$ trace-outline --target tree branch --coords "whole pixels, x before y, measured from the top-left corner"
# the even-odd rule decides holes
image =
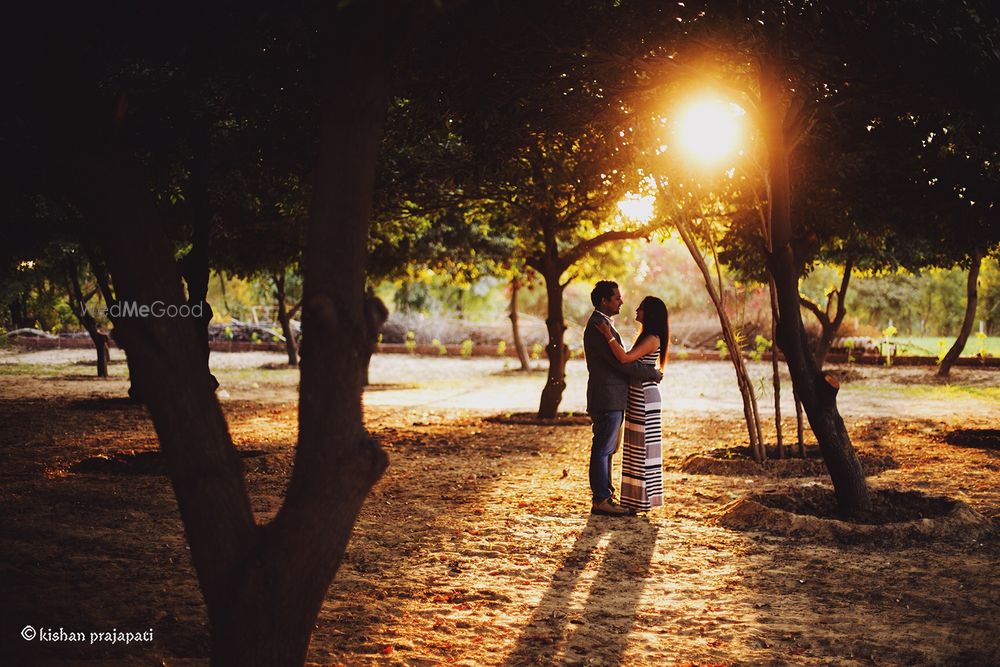
[[[602,233],[592,238],[584,240],[578,243],[563,254],[561,263],[564,270],[581,259],[594,249],[602,245],[613,241],[630,239],[643,238],[664,227],[670,222],[666,220],[660,220],[655,223],[632,230],[616,230]]]
[[[820,309],[818,305],[800,294],[799,297],[800,304],[808,309],[820,322],[823,327],[829,326],[830,321],[827,315]]]

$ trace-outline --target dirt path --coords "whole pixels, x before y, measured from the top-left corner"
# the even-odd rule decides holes
[[[484,415],[533,406],[542,377],[512,378],[502,374],[502,361],[376,358],[366,404],[368,423],[390,453],[392,464],[366,503],[347,556],[320,616],[309,656],[317,664],[560,664],[598,665],[767,664],[1000,664],[1000,548],[996,541],[937,543],[899,547],[833,544],[726,530],[711,523],[713,511],[749,490],[778,485],[827,483],[823,478],[788,480],[683,475],[678,470],[683,457],[741,441],[742,424],[724,409],[730,397],[715,391],[727,378],[723,364],[672,364],[675,386],[665,420],[666,507],[645,518],[613,519],[588,515],[586,484],[587,427],[513,426],[483,421]],[[0,454],[2,625],[0,663],[47,664],[99,659],[101,664],[203,664],[207,649],[205,619],[169,484],[164,476],[73,471],[74,462],[123,450],[154,451],[157,443],[144,411],[114,400],[126,386],[122,378],[99,382],[51,357],[37,375],[0,374]],[[993,375],[953,392],[914,382],[900,387],[857,391],[858,416],[844,411],[859,450],[891,454],[901,466],[871,479],[878,488],[905,488],[962,498],[986,516],[1000,514],[1000,461],[995,451],[947,446],[942,435],[954,428],[997,428],[997,416]],[[276,511],[289,473],[295,432],[294,376],[280,370],[252,371],[222,356],[219,375],[230,397],[222,402],[238,447],[261,454],[245,459],[255,512],[264,520]],[[26,623],[58,630],[154,629],[153,642],[119,646],[26,642],[18,634]],[[878,387],[886,377],[856,378],[844,388]],[[712,403],[704,413],[689,406]]]

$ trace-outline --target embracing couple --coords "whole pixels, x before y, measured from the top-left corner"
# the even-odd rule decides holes
[[[584,348],[589,376],[587,390],[587,410],[593,422],[593,436],[589,472],[593,501],[591,513],[610,516],[625,516],[663,505],[661,401],[659,386],[669,341],[668,313],[664,301],[652,296],[645,297],[636,310],[636,320],[642,328],[630,350],[625,349],[611,319],[620,312],[623,302],[618,284],[602,279],[592,290],[591,299],[595,309],[588,322],[584,334]],[[615,499],[611,475],[612,456],[617,450],[623,423],[625,429],[620,501]]]

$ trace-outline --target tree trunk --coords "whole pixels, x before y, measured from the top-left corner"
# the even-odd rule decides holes
[[[513,342],[518,358],[520,362],[522,371],[530,371],[530,364],[527,352],[519,331],[518,301],[518,297],[520,286],[520,280],[515,276],[511,281],[511,294],[509,316],[511,321]]]
[[[796,420],[797,452],[799,457],[805,459],[804,434],[804,425],[802,404],[797,394],[793,391],[793,397],[796,413]]]
[[[548,336],[546,351],[549,363],[547,380],[541,396],[540,405],[538,414],[539,418],[555,419],[566,386],[565,371],[569,351],[564,342],[565,324],[563,317],[563,290],[565,286],[559,283],[561,271],[557,274],[550,270],[543,273],[547,295],[547,312],[546,325]]]
[[[285,503],[268,526],[256,526],[239,461],[218,402],[205,377],[205,362],[197,328],[188,318],[121,317],[115,328],[134,363],[153,381],[143,386],[178,502],[194,566],[208,609],[214,665],[302,665],[315,621],[331,581],[338,568],[364,498],[387,464],[385,454],[363,429],[361,401],[361,361],[368,337],[363,313],[364,265],[376,160],[386,103],[383,44],[385,25],[382,2],[364,2],[330,9],[334,29],[324,42],[328,47],[322,136],[306,245],[304,325],[312,342],[303,363],[300,386],[299,441]],[[70,150],[67,159],[51,162],[69,184],[85,219],[107,221],[99,230],[119,298],[145,305],[156,301],[179,306],[185,302],[179,275],[147,186],[135,177],[140,172],[114,151],[115,142],[93,128],[80,126],[54,133],[52,151]],[[86,114],[61,116],[79,122]]]
[[[109,350],[109,337],[100,331],[95,320],[86,307],[86,300],[83,295],[78,276],[78,268],[72,260],[67,268],[69,280],[69,287],[70,303],[79,321],[90,336],[95,346],[97,357],[96,361],[97,377],[108,378]]]
[[[110,309],[116,300],[105,264],[94,245],[96,224],[92,221],[88,221],[87,225],[82,231],[83,236],[81,242],[106,307]],[[118,336],[118,328],[115,318],[109,314],[109,319],[112,325],[110,338],[115,341],[117,346],[125,355],[130,386],[127,393],[129,398],[136,403],[144,403],[142,372],[133,362],[124,345]]]
[[[210,274],[209,251],[208,247],[211,228],[212,211],[208,193],[208,182],[209,174],[208,157],[211,138],[205,120],[196,122],[194,143],[197,149],[191,170],[192,192],[191,196],[193,229],[191,249],[181,261],[183,277],[187,286],[188,305],[199,308],[201,315],[195,322],[198,339],[204,360],[209,384],[213,390],[220,385],[209,369],[210,349],[208,327],[213,317],[212,307],[207,301],[207,297]]]
[[[822,368],[833,341],[846,315],[846,298],[854,262],[854,258],[850,258],[846,261],[840,287],[832,293],[831,297],[836,299],[835,313],[832,317],[829,313],[829,300],[825,312],[812,302],[805,298],[800,296],[800,303],[815,315],[821,326],[821,334],[814,353],[817,367]]]
[[[937,372],[938,377],[948,377],[951,369],[963,351],[973,327],[978,303],[978,278],[982,263],[982,253],[977,251],[972,258],[972,263],[969,270],[967,284],[967,301],[965,314],[958,337],[943,359]]]
[[[364,308],[365,318],[368,335],[367,346],[363,362],[363,377],[362,382],[363,386],[369,386],[369,375],[370,361],[378,345],[378,338],[383,326],[388,318],[389,312],[383,301],[369,288],[366,292],[364,300]]]
[[[289,314],[286,306],[285,273],[282,271],[271,276],[275,284],[275,290],[277,305],[277,315],[285,341],[286,352],[288,356],[288,365],[291,367],[298,367],[298,351],[294,333],[291,327]]]
[[[772,316],[771,323],[771,342],[772,379],[773,385],[776,435],[776,452],[779,459],[785,458],[781,417],[780,395],[781,389],[778,354],[778,349],[776,344],[778,313],[776,288],[773,279],[769,276],[768,282]]]
[[[766,458],[761,436],[760,421],[757,402],[752,382],[749,377],[733,328],[722,302],[721,294],[714,286],[710,272],[685,220],[678,217],[675,224],[688,250],[701,272],[708,292],[717,312],[730,359],[736,373],[738,384],[743,402],[744,415],[748,433],[750,451],[755,461],[761,462]]]
[[[801,269],[792,244],[791,189],[789,174],[789,150],[785,142],[781,75],[767,59],[760,61],[760,77],[762,129],[768,154],[769,218],[773,251],[770,256],[768,268],[774,279],[778,298],[779,317],[777,343],[785,357],[795,390],[799,396],[813,432],[816,436],[832,481],[840,510],[848,515],[861,515],[872,508],[871,496],[858,458],[837,407],[836,397],[840,384],[830,375],[822,374],[809,350],[801,316],[798,286]]]
[[[13,326],[14,329],[31,327],[34,323],[28,322],[23,302],[19,296],[15,296],[8,306]]]

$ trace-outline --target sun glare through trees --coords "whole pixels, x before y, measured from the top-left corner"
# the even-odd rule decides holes
[[[682,108],[675,128],[676,136],[681,148],[686,155],[707,166],[714,166],[735,152],[744,133],[743,121],[745,117],[745,111],[736,104],[712,98],[696,100]]]

